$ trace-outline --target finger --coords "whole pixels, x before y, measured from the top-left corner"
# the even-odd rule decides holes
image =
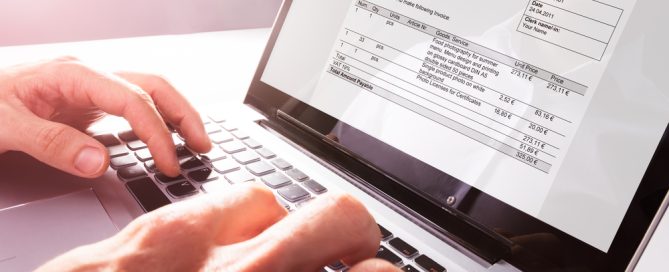
[[[85,134],[73,128],[63,124],[49,121],[42,119],[28,111],[8,110],[10,111],[2,111],[4,116],[0,122],[9,121],[13,124],[1,124],[0,127],[10,127],[14,129],[5,137],[12,150],[22,151],[41,161],[58,169],[80,177],[91,178],[103,175],[109,163],[107,152],[102,144]]]
[[[155,102],[160,112],[169,123],[179,128],[179,131],[185,139],[188,146],[198,153],[207,153],[211,148],[211,143],[207,134],[204,129],[203,123],[199,114],[195,109],[168,81],[161,77],[153,75],[127,72],[121,72],[116,74],[139,86],[148,93],[149,93]]]
[[[397,272],[401,271],[400,269],[388,262],[384,260],[378,259],[370,259],[359,263],[352,267],[348,272]]]
[[[30,79],[26,85],[41,92],[48,97],[53,97],[54,90],[60,93],[60,98],[66,101],[70,104],[82,107],[95,106],[108,113],[126,118],[136,135],[147,144],[148,148],[154,156],[157,167],[164,173],[171,176],[179,175],[179,169],[174,146],[171,136],[162,118],[155,107],[150,96],[139,87],[126,81],[115,75],[95,71],[75,61],[60,61],[52,65],[43,66],[40,72],[41,81]]]
[[[254,236],[284,216],[287,212],[276,201],[272,193],[263,187],[253,186],[232,186],[229,191],[219,194],[209,194],[166,206],[141,216],[132,222],[118,234],[102,242],[108,248],[120,250],[121,254],[114,255],[114,260],[123,260],[115,266],[116,270],[147,271],[208,271],[200,268],[207,260],[213,250],[222,244],[234,243]]]
[[[360,261],[374,256],[379,246],[380,238],[378,227],[363,205],[352,197],[347,195],[331,195],[321,197],[280,221],[253,239],[233,246],[222,248],[217,252],[217,256],[221,256],[219,265],[233,265],[235,270],[272,271],[316,271],[330,263],[341,260],[348,264],[355,264]],[[225,263],[233,256],[233,263]]]
[[[257,185],[239,185],[230,187],[228,191],[218,194],[209,194],[189,200],[166,206],[146,215],[135,223],[135,228],[148,225],[155,226],[155,222],[166,222],[171,226],[169,232],[175,229],[186,230],[190,233],[194,233],[199,235],[190,239],[202,238],[207,243],[213,243],[217,245],[226,245],[249,239],[257,235],[287,215],[287,211],[282,206],[278,204],[272,192],[265,188]],[[156,232],[157,239],[166,239]]]

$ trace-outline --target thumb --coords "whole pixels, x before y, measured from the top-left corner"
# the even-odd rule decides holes
[[[86,178],[93,178],[102,175],[106,169],[109,163],[108,154],[106,148],[94,139],[87,135],[69,126],[59,123],[46,120],[31,114],[17,114],[14,119],[16,129],[10,138],[12,149],[24,152],[41,161],[51,166],[74,175]]]

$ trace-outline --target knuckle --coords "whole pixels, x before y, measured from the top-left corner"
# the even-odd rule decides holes
[[[331,207],[335,217],[346,221],[341,224],[349,227],[342,230],[352,237],[358,237],[360,238],[355,240],[363,244],[369,241],[368,245],[372,245],[372,249],[374,250],[374,243],[371,242],[370,238],[379,239],[378,228],[374,219],[363,204],[353,196],[348,194],[334,194],[329,197],[331,202]],[[376,245],[379,245],[377,240]]]
[[[67,133],[67,129],[63,126],[47,126],[42,128],[37,132],[36,137],[36,144],[40,151],[44,152],[48,156],[55,155],[57,151],[61,149],[64,145],[66,141],[64,141],[63,136]]]
[[[171,86],[171,84],[169,80],[168,80],[166,76],[158,74],[151,74],[153,75],[149,75],[149,77],[153,84],[157,85],[158,86]]]
[[[54,59],[55,62],[77,62],[80,60],[76,57],[71,55],[63,55],[65,56],[61,56]]]
[[[143,244],[148,242],[154,240],[154,237],[158,237],[163,234],[165,227],[170,224],[158,213],[147,213],[137,218],[130,223],[127,227],[123,229],[122,234],[132,240],[141,241],[139,242]]]
[[[365,217],[369,214],[366,209],[362,203],[352,196],[348,194],[331,194],[329,197],[335,209],[342,212],[359,217]]]
[[[267,202],[270,201],[274,201],[275,198],[273,194],[270,190],[266,188],[256,184],[251,184],[253,185],[246,186],[244,189],[246,196],[257,201]]]
[[[86,71],[88,71],[88,68],[83,64],[77,60],[71,59],[68,60],[64,59],[59,59],[53,62],[54,69],[56,69],[65,72],[76,73],[80,73]]]
[[[15,125],[15,110],[11,108],[11,106],[4,102],[0,102],[0,127],[9,128]],[[10,129],[0,129],[0,149],[16,149],[18,144],[17,141],[12,140],[14,135],[15,131]],[[1,154],[4,150],[0,150]]]
[[[130,228],[135,229],[152,228],[156,226],[162,225],[164,222],[161,215],[157,212],[151,212],[153,213],[149,213],[143,214],[135,219],[129,227]]]
[[[60,82],[62,88],[66,91],[79,89],[80,85],[83,81],[83,79],[94,76],[93,71],[80,62],[71,60],[69,61],[54,61],[44,66],[44,74],[49,76],[49,80]]]
[[[375,258],[376,259],[370,259],[366,261],[363,262],[364,271],[386,272],[391,272],[400,271],[397,267],[393,265],[389,262],[384,260]]]
[[[135,100],[140,103],[144,103],[153,106],[154,104],[154,102],[151,96],[147,93],[138,87],[136,88],[135,88],[133,93],[135,94],[134,97]]]
[[[164,207],[142,215],[134,220],[131,225],[131,229],[137,232],[148,232],[145,236],[159,235],[165,229],[180,229],[184,230],[189,229],[189,220],[188,215],[181,212],[175,211],[174,205]]]

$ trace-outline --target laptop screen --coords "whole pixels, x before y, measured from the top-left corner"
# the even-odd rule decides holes
[[[576,1],[467,1],[422,0],[332,1],[295,0],[288,2],[259,75],[260,82],[290,96],[295,102],[315,109],[313,127],[350,151],[405,183],[423,196],[441,204],[453,207],[509,238],[535,233],[565,235],[577,242],[579,248],[605,256],[610,252],[665,131],[669,118],[667,89],[656,84],[661,62],[651,62],[654,57],[667,57],[660,47],[648,46],[649,39],[662,39],[627,29],[649,29],[653,20],[645,19],[652,8],[635,0]]]

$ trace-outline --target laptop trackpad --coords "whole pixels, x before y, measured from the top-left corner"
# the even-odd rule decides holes
[[[81,245],[93,243],[109,237],[118,232],[94,192],[89,189],[5,209],[0,211],[0,271],[31,271],[47,261],[69,250]]]

